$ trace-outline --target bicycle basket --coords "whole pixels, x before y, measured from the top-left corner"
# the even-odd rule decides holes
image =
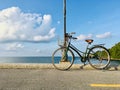
[[[58,45],[60,46],[64,46],[64,40],[62,40],[58,39]]]

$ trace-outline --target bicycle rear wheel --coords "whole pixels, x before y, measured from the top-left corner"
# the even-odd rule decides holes
[[[106,69],[107,67],[110,63],[110,53],[109,52],[105,47],[101,46],[95,46],[91,48],[88,54],[88,60],[91,66],[96,69]]]
[[[60,48],[54,51],[53,55],[52,56],[52,63],[56,69],[61,70],[68,70],[72,65],[74,61],[74,55],[72,51],[68,49],[67,51],[65,47],[61,47],[63,48]]]

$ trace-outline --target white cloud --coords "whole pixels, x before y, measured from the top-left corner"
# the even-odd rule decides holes
[[[105,33],[97,35],[95,36],[98,38],[107,38],[111,36],[111,33],[109,32],[105,32]]]
[[[18,7],[9,7],[11,8],[4,9],[0,11],[0,42],[6,42],[10,41],[9,42],[13,41],[22,42],[22,41],[27,42],[41,42],[48,41],[55,37],[55,28],[52,28],[51,25],[52,20],[51,15],[45,15],[41,16],[40,14],[32,13],[26,13],[22,12],[20,8]]]
[[[40,35],[36,36],[38,35],[34,36],[33,40],[37,42],[38,40],[38,42],[41,41],[47,41],[54,37],[55,36],[54,31],[55,33],[55,28],[52,28],[47,35],[41,36]]]
[[[76,38],[79,40],[91,39],[93,35],[91,34],[85,35],[81,34]]]
[[[24,45],[23,45],[19,43],[14,43],[10,44],[7,44],[6,47],[7,47],[6,50],[9,51],[16,51],[16,50],[24,48]]]

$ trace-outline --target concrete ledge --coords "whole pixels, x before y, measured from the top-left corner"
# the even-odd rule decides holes
[[[0,64],[0,69],[54,69],[54,66],[51,64],[28,64],[30,63],[26,64],[20,63],[19,64],[13,63],[5,64],[7,63],[3,64]],[[73,64],[71,68],[69,69],[80,69],[78,70],[82,69],[85,70],[83,69],[90,70],[94,70],[94,68],[92,68],[89,64],[85,66],[84,66],[80,64]],[[114,66],[109,66],[108,70],[120,70],[120,66],[114,67],[116,66],[112,67]]]
[[[52,64],[26,64],[20,63],[18,64],[14,63],[10,64],[12,63],[8,64],[0,64],[0,69],[49,69],[54,68]]]

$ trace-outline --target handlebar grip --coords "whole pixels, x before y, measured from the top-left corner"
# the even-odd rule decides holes
[[[76,37],[72,37],[72,39],[78,39]]]

